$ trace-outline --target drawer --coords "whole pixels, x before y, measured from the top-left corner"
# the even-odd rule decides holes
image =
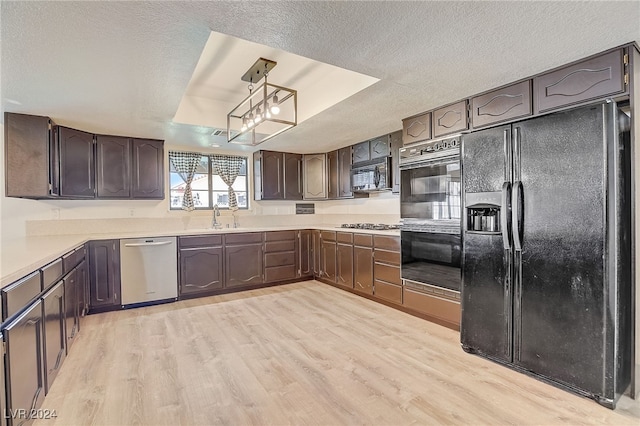
[[[86,245],[83,245],[77,248],[76,249],[76,256],[78,260],[78,264],[79,263],[84,259],[86,258]]]
[[[242,233],[238,234],[225,234],[225,244],[234,244],[255,243],[259,243],[263,241],[263,233]]]
[[[296,241],[277,241],[275,242],[269,242],[265,243],[265,252],[270,253],[288,251],[295,251],[295,247]]]
[[[2,306],[2,321],[26,307],[28,303],[38,295],[41,291],[41,280],[40,271],[36,271],[29,275],[10,285],[5,287],[1,290]]]
[[[377,249],[383,249],[393,251],[400,251],[401,247],[400,241],[400,237],[379,235],[374,235],[374,247]]]
[[[431,111],[430,112],[407,118],[403,120],[402,141],[403,145],[405,145],[425,140],[431,139]]]
[[[374,267],[374,276],[375,280],[381,280],[385,281],[389,283],[400,285],[402,284],[400,271],[400,267],[387,265],[375,262]]]
[[[294,264],[293,266],[289,266],[271,267],[265,268],[265,282],[274,282],[293,279],[297,278],[297,270]]]
[[[468,129],[467,110],[467,101],[463,100],[454,104],[438,109],[433,112],[433,132],[434,138]]]
[[[612,52],[571,65],[542,75],[534,78],[533,83],[533,89],[535,97],[534,107],[537,112],[541,112],[564,106],[623,92],[625,88],[624,81],[623,51],[619,49]]]
[[[374,296],[381,299],[394,303],[398,304],[402,304],[402,286],[398,285],[394,285],[377,280],[375,280],[374,285]]]
[[[269,253],[265,254],[265,267],[287,266],[291,265],[295,266],[295,252],[283,252],[279,253]]]
[[[400,252],[383,250],[376,249],[374,253],[374,258],[376,263],[377,262],[399,266],[400,266],[401,256]]]
[[[371,247],[373,246],[373,236],[370,234],[364,234],[354,233],[353,238],[353,242],[354,246],[358,246]]]
[[[321,231],[321,238],[326,241],[336,241],[336,232],[332,231]]]
[[[56,282],[62,277],[63,273],[63,264],[62,259],[57,259],[41,269],[42,273],[42,291],[48,287],[52,284]]]
[[[351,233],[341,232],[337,232],[337,241],[338,243],[342,243],[351,244],[353,241],[353,234]]]
[[[180,248],[192,248],[203,247],[222,246],[222,235],[199,235],[197,236],[180,236],[178,239],[178,243]]]
[[[66,273],[70,272],[84,257],[84,253],[81,249],[77,249],[68,253],[62,257],[63,267],[63,272]]]
[[[471,118],[473,127],[477,128],[491,124],[522,117],[527,116],[532,114],[531,80],[527,80],[516,84],[487,93],[483,95],[472,98],[471,103]]]
[[[403,289],[403,306],[416,311],[445,321],[455,325],[459,327],[460,321],[461,311],[459,302],[449,300],[413,291],[405,287]]]
[[[265,241],[281,241],[290,240],[294,241],[296,238],[296,231],[270,231],[265,233]]]

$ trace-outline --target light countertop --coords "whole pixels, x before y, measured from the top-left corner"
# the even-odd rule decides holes
[[[0,252],[0,289],[58,258],[75,248],[91,240],[156,237],[163,236],[173,236],[257,232],[310,229],[395,236],[400,236],[400,230],[390,230],[386,231],[344,228],[328,225],[319,226],[284,226],[211,229],[190,229],[178,231],[153,232],[149,231],[139,232],[113,233],[98,233],[87,235],[70,235],[29,237],[9,240],[3,240]]]

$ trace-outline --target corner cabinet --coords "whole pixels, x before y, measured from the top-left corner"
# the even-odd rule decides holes
[[[328,187],[327,182],[327,160],[326,154],[304,154],[303,159],[304,183],[303,187],[304,189],[303,196],[305,200],[322,200],[327,198],[327,191]]]
[[[89,288],[90,310],[106,310],[115,309],[119,307],[121,303],[120,280],[120,247],[119,240],[103,240],[89,242]]]
[[[302,155],[289,153],[262,150],[254,153],[254,181],[255,183],[254,200],[302,200]]]

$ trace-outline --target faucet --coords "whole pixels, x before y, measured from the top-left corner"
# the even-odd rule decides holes
[[[217,220],[217,216],[220,216],[220,213],[218,204],[215,204],[213,208],[213,212],[212,227],[214,229],[220,229],[222,228],[222,224],[220,224]]]
[[[232,211],[233,221],[233,228],[238,228],[239,226],[238,217],[236,215],[236,210]]]

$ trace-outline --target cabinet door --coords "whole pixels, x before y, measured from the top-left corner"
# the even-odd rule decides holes
[[[361,292],[372,295],[373,293],[373,248],[354,246],[354,289]]]
[[[400,178],[399,159],[399,151],[403,144],[402,141],[402,131],[398,131],[390,134],[391,156],[391,160],[392,166],[391,171],[392,193],[400,193],[400,184],[401,176]]]
[[[282,152],[262,151],[261,167],[262,179],[262,199],[267,200],[279,200],[284,199],[284,163],[283,165],[284,155]]]
[[[499,89],[471,99],[471,118],[474,129],[491,124],[526,116],[532,114],[531,81],[527,80],[504,88]]]
[[[346,198],[353,197],[351,178],[352,152],[351,146],[339,149],[338,152],[338,198]]]
[[[64,127],[58,127],[59,133],[59,151],[60,195],[64,197],[83,198],[95,198],[94,144],[93,134]]]
[[[385,135],[374,139],[370,141],[370,159],[376,159],[386,157],[390,155],[390,151],[389,136]]]
[[[285,194],[284,198],[288,200],[302,200],[303,196],[302,156],[301,154],[284,153],[284,160],[285,164],[284,169],[284,186]]]
[[[46,392],[48,393],[61,365],[65,358],[66,354],[65,323],[64,285],[61,281],[42,297],[43,309],[44,345],[45,352],[44,357],[45,379]]]
[[[363,162],[370,160],[370,145],[369,141],[366,141],[353,145],[353,164]]]
[[[119,261],[120,257],[118,240],[105,240],[103,241],[92,241],[89,245],[89,260],[90,302],[90,308],[96,308],[107,307],[120,305],[120,272]]]
[[[77,283],[78,285],[77,276],[77,269],[75,269],[64,278],[65,313],[65,332],[67,353],[68,353],[78,330],[77,323]]]
[[[88,308],[87,297],[87,265],[86,261],[82,261],[77,267],[77,271],[76,300],[76,315],[77,331],[79,332],[81,328],[82,319],[86,314]]]
[[[312,233],[312,244],[313,266],[313,273],[314,277],[320,277],[320,270],[321,262],[320,264],[321,252],[321,240],[320,235],[321,235],[319,230],[313,230]]]
[[[323,239],[321,245],[322,277],[332,282],[336,282],[337,269],[336,254],[337,249],[337,245],[335,241],[327,241]]]
[[[349,288],[353,288],[353,246],[350,244],[337,244],[337,270],[336,283]]]
[[[11,113],[5,112],[5,156],[6,196],[13,197],[23,197],[34,198],[47,197],[50,192],[50,157],[49,153],[51,133],[51,122],[48,117]]]
[[[96,137],[96,158],[97,180],[97,194],[98,198],[129,198],[130,194],[131,178],[130,174],[131,156],[131,139],[122,137],[100,135]]]
[[[467,110],[467,101],[463,100],[454,104],[433,111],[433,132],[434,138],[468,129]]]
[[[299,231],[298,239],[299,255],[298,275],[303,277],[312,275],[313,271],[313,262],[312,235],[312,231],[308,230]]]
[[[181,249],[179,254],[180,258],[180,284],[179,286],[180,296],[194,294],[208,293],[223,288],[223,251],[222,247],[210,247],[204,248]]]
[[[339,181],[338,177],[339,173],[338,154],[338,150],[327,153],[327,159],[328,181],[328,199],[334,199],[338,198],[339,194]]]
[[[327,199],[327,179],[326,154],[307,154],[303,156],[304,172],[304,178],[303,182],[304,192],[304,199]]]
[[[238,246],[229,246],[225,247],[225,269],[226,275],[225,288],[230,288],[263,283],[263,263],[263,244],[257,243]]]
[[[412,143],[431,139],[431,112],[426,113],[404,119],[403,121],[402,140],[404,146]]]
[[[145,199],[164,199],[164,141],[158,140],[132,139],[132,156],[133,160],[132,165],[131,194],[132,198]]]
[[[4,328],[3,333],[6,344],[5,367],[6,373],[5,377],[7,385],[7,409],[16,414],[19,410],[25,410],[27,416],[34,410],[41,407],[45,394],[42,306],[41,301],[37,301],[21,315]]]
[[[534,78],[533,83],[535,98],[535,111],[541,112],[568,105],[579,103],[587,100],[601,98],[609,95],[623,92],[625,88],[624,80],[623,51],[619,49],[612,52],[568,66],[559,70],[553,71]]]

